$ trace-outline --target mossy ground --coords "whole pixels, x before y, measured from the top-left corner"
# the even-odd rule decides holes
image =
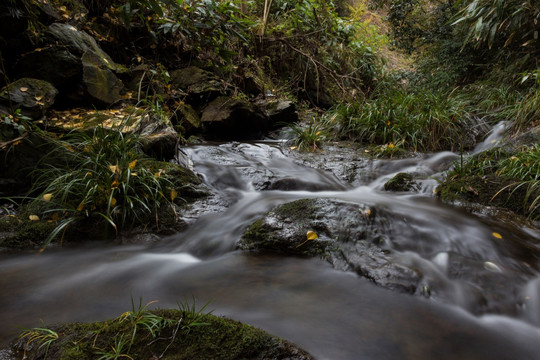
[[[30,360],[46,358],[52,360],[88,360],[100,358],[105,359],[123,358],[130,359],[162,359],[166,360],[227,359],[312,359],[309,355],[288,342],[270,335],[259,329],[228,319],[206,314],[200,319],[201,326],[186,327],[193,319],[191,313],[177,310],[159,310],[147,312],[167,320],[167,325],[153,336],[145,327],[139,327],[133,336],[133,328],[130,323],[122,320],[122,316],[115,319],[102,322],[62,324],[51,328],[58,336],[57,340],[53,341],[48,349],[44,346],[39,349],[39,343],[31,344],[24,338],[19,339],[13,346],[14,350],[22,352],[27,348],[26,358]],[[119,348],[119,339],[123,339],[127,342],[123,347]],[[110,353],[111,357],[102,357]],[[133,343],[129,347],[132,337]]]
[[[526,187],[517,188],[511,185],[516,183],[511,179],[499,177],[494,174],[486,175],[476,175],[470,174],[465,176],[449,178],[437,188],[437,194],[442,200],[450,202],[460,201],[476,203],[487,206],[493,206],[507,209],[521,215],[527,215],[527,211],[531,197],[527,195]]]

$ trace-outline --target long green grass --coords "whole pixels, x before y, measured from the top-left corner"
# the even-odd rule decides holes
[[[380,94],[362,104],[349,104],[337,106],[331,116],[334,126],[338,129],[337,134],[342,138],[351,139],[366,144],[392,144],[408,150],[419,151],[434,151],[460,148],[464,130],[464,121],[467,115],[464,103],[450,93],[442,92],[412,91],[396,88]]]
[[[121,129],[106,129],[98,126],[91,132],[73,132],[58,140],[56,150],[45,156],[47,160],[46,165],[35,170],[37,177],[33,184],[32,192],[39,194],[29,206],[36,210],[38,217],[59,223],[47,240],[45,246],[69,226],[78,221],[92,218],[97,221],[106,221],[116,232],[137,222],[145,222],[160,206],[170,203],[177,195],[172,183],[167,177],[164,170],[153,171],[144,166],[144,157],[140,149],[139,136],[130,133],[124,134]]]

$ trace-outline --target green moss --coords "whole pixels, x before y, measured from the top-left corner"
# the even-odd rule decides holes
[[[161,170],[164,171],[164,174],[173,185],[178,193],[178,198],[174,200],[180,205],[185,204],[185,201],[192,201],[196,199],[208,196],[209,192],[205,188],[201,186],[201,181],[194,172],[178,164],[167,162],[152,160],[143,160],[142,165],[156,173]]]
[[[512,186],[515,182],[511,179],[496,176],[494,173],[488,175],[468,175],[460,177],[449,178],[437,188],[437,195],[444,201],[451,202],[460,201],[477,203],[483,205],[490,206],[494,206],[510,210],[518,214],[527,215],[528,201],[526,187],[516,188]]]
[[[399,173],[391,179],[385,183],[384,188],[387,191],[410,191],[416,189],[417,185],[413,180],[412,175],[407,173]]]
[[[275,214],[280,217],[284,218],[301,219],[316,219],[316,214],[317,208],[315,204],[316,199],[301,199],[288,203],[284,204],[275,209]]]
[[[46,221],[31,221],[22,218],[25,215],[17,217],[7,216],[0,218],[0,246],[14,249],[31,248],[39,246],[44,243],[47,238],[56,225]]]
[[[51,344],[47,354],[47,359],[73,360],[89,360],[98,358],[106,353],[113,354],[114,348],[118,349],[117,354],[129,355],[132,359],[147,359],[158,358],[166,360],[226,359],[274,359],[297,358],[310,359],[309,355],[286,341],[267,334],[261,330],[232,320],[207,314],[199,319],[199,326],[185,326],[193,320],[194,313],[175,310],[158,310],[144,312],[163,320],[161,328],[153,336],[147,328],[139,325],[133,339],[133,328],[123,315],[115,319],[102,322],[64,324],[50,328],[58,334],[58,339]],[[44,355],[44,349],[34,345],[27,353],[28,359],[38,359]],[[27,344],[20,340],[14,347],[15,352],[23,350]],[[119,350],[120,339],[126,340],[124,346]]]

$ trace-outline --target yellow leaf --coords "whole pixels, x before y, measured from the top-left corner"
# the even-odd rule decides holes
[[[66,6],[61,6],[59,7],[60,11],[64,11],[62,12],[66,11],[67,11],[67,10]]]
[[[133,170],[135,167],[137,163],[137,159],[136,159],[130,163],[129,164],[129,169]]]
[[[117,188],[119,186],[120,182],[118,180],[114,180],[111,185],[112,188]]]
[[[318,131],[318,133],[317,131],[315,135],[317,136],[321,134],[321,131]]]
[[[40,220],[39,216],[35,215],[30,215],[29,218],[29,220],[34,221],[38,221]]]
[[[48,202],[49,201],[50,201],[53,196],[53,194],[52,193],[48,193],[43,195],[43,200]]]
[[[177,191],[174,189],[172,189],[170,193],[171,201],[175,201],[174,200],[178,195]]]
[[[25,92],[28,91],[28,88],[26,87],[22,87],[19,89],[21,92]]]
[[[315,232],[310,230],[306,233],[306,237],[307,237],[305,241],[304,241],[295,248],[298,248],[303,245],[308,241],[317,239],[318,237],[318,236]]]
[[[109,165],[109,169],[110,169],[112,173],[116,173],[118,170],[118,166],[116,165]]]
[[[500,233],[494,232],[492,234],[495,238],[500,239],[502,239],[502,235]]]
[[[297,146],[294,146],[290,147],[290,150],[294,150],[297,149]]]

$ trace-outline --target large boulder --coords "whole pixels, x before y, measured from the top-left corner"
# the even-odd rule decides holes
[[[390,249],[383,247],[388,235],[383,232],[386,216],[380,211],[361,207],[357,204],[331,199],[302,199],[276,207],[251,225],[243,235],[238,247],[244,250],[271,252],[322,257],[328,261],[337,269],[355,272],[383,287],[409,293],[416,293],[421,277],[414,268],[394,263]],[[306,235],[309,230],[318,235],[316,239],[310,238]]]
[[[202,126],[206,134],[212,137],[223,139],[243,139],[258,138],[269,129],[269,121],[265,114],[247,100],[225,96],[220,96],[209,103],[202,113],[201,120]]]
[[[47,80],[55,85],[60,91],[62,97],[66,100],[84,102],[88,102],[94,105],[109,105],[119,100],[123,84],[117,77],[116,73],[123,71],[99,46],[95,40],[88,34],[68,24],[54,23],[48,27],[42,40],[41,47],[23,56],[17,63],[17,72],[20,76],[24,76]]]
[[[272,100],[268,101],[264,100],[257,104],[263,108],[270,121],[272,127],[277,127],[282,126],[285,124],[290,124],[298,121],[299,119],[295,104],[291,101],[276,100]]]
[[[207,71],[194,66],[191,66],[186,68],[175,70],[170,72],[170,82],[172,87],[188,94],[188,102],[193,104],[198,107],[202,107],[204,106],[217,97],[225,92],[225,88],[222,81],[221,81],[213,74]]]
[[[12,113],[15,109],[20,109],[21,114],[34,120],[40,118],[45,115],[46,110],[54,104],[55,98],[59,91],[50,83],[43,80],[28,78],[22,78],[4,87],[0,92],[0,113]]]

